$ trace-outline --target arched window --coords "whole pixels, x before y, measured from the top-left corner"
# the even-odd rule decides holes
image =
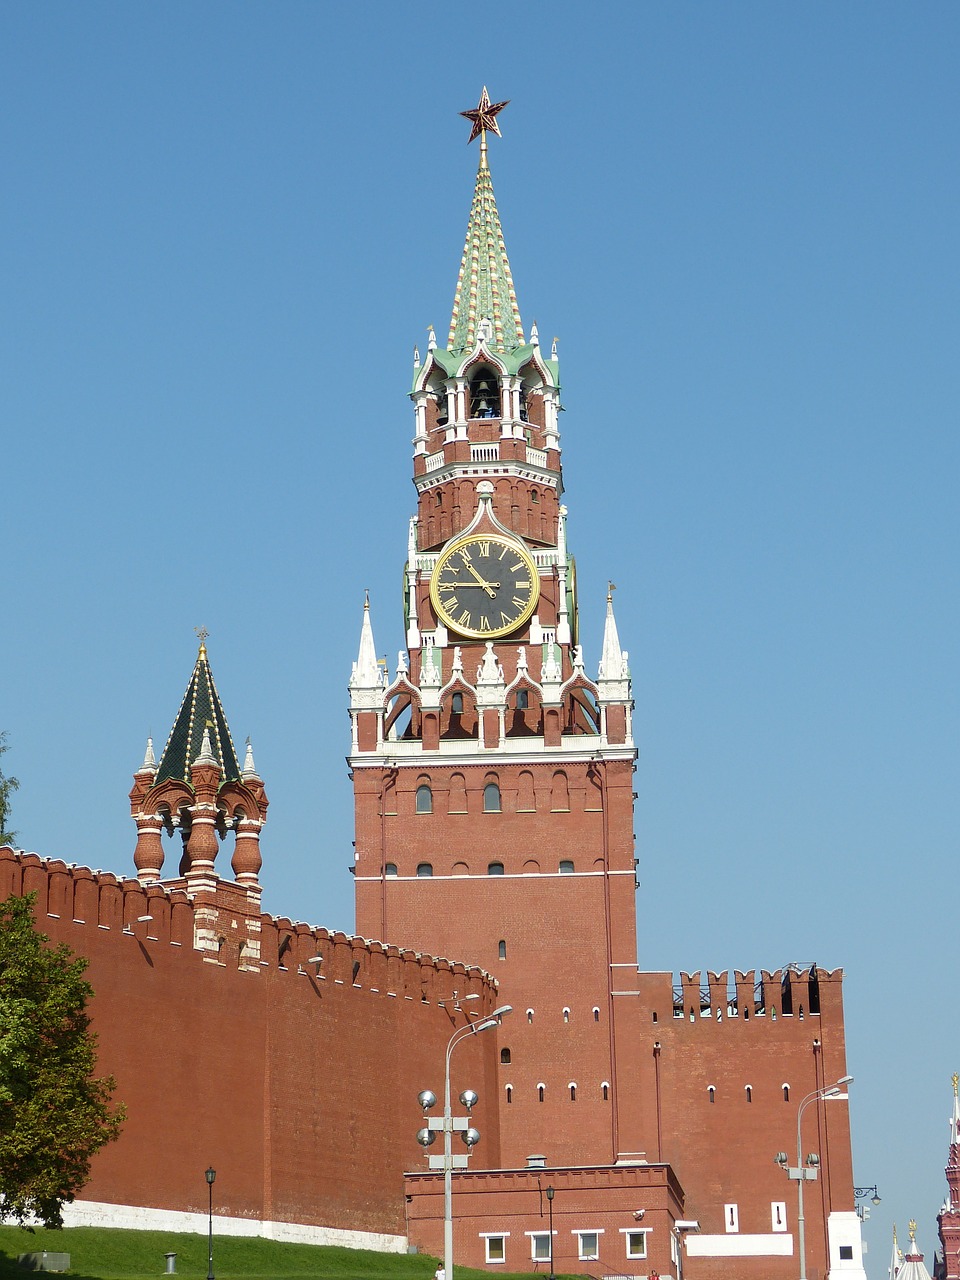
[[[422,878],[433,877],[433,867],[431,863],[427,862],[423,862],[418,864],[416,872],[417,876]]]
[[[600,1011],[599,1007],[593,1007],[593,1013],[594,1021],[599,1024],[600,1018]]]
[[[487,873],[491,876],[504,876],[504,863],[495,861],[488,864]]]
[[[525,689],[521,689],[517,691],[516,698],[516,706],[518,710],[527,710],[529,706],[529,692]]]
[[[436,426],[446,426],[448,422],[448,400],[447,393],[445,388],[438,388],[435,393],[436,405]]]
[[[528,1024],[532,1024],[534,1017],[534,1011],[531,1007],[526,1010],[527,1016]]]
[[[433,810],[432,792],[431,788],[428,784],[424,783],[417,786],[416,795],[415,808],[417,814],[431,814]]]
[[[570,1082],[568,1086],[570,1095],[570,1102],[576,1102],[577,1086],[575,1082]]]
[[[507,956],[507,949],[506,940],[500,939],[498,945],[498,959],[505,960]]]
[[[501,812],[501,795],[499,786],[497,782],[491,781],[486,784],[484,788],[483,799],[483,808],[486,813]]]
[[[610,1087],[608,1082],[602,1082],[601,1087],[602,1100],[605,1102],[609,1101],[609,1091]]]
[[[397,865],[391,862],[385,863],[385,876],[395,877],[398,874]]]
[[[782,1086],[783,1100],[785,1102],[789,1102],[790,1098],[790,1087],[788,1083],[784,1083]]]
[[[752,1103],[752,1094],[753,1090],[751,1085],[745,1085],[745,1093],[747,1103]]]
[[[448,813],[467,813],[467,800],[464,776],[458,772],[450,776],[448,800]]]
[[[454,692],[451,697],[451,714],[462,714],[464,709],[463,694],[459,692]]]
[[[502,1048],[500,1052],[500,1060],[501,1064],[511,1064],[511,1052],[509,1048]]]
[[[570,1019],[570,1011],[569,1007],[564,1007],[562,1013],[564,1023],[569,1023]]]
[[[545,1086],[542,1082],[537,1084],[538,1100],[541,1104],[544,1100],[545,1094]]]
[[[708,1093],[709,1101],[711,1104],[715,1102],[716,1087],[712,1085],[708,1086]]]
[[[535,797],[533,777],[531,771],[525,770],[520,773],[518,780],[518,786],[517,807],[518,811],[535,811]]]
[[[497,377],[493,370],[485,366],[481,366],[475,372],[469,381],[470,403],[470,418],[500,418],[500,395]]]
[[[551,810],[556,811],[569,811],[570,806],[568,781],[566,775],[561,771],[556,771],[553,776],[551,802]]]
[[[513,1088],[512,1084],[506,1084],[505,1089],[506,1100],[507,1104],[511,1104],[513,1099]]]
[[[573,874],[575,869],[573,860],[561,860],[559,864],[559,874]]]

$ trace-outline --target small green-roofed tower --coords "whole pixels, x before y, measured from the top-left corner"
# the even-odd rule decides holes
[[[158,765],[154,758],[151,738],[130,794],[131,811],[139,829],[134,861],[142,883],[160,880],[164,859],[162,836],[179,830],[184,845],[178,873],[188,890],[212,889],[218,881],[213,869],[220,845],[232,831],[237,836],[231,864],[236,882],[258,896],[260,867],[259,834],[266,817],[268,801],[255,764],[249,738],[242,768],[207,658],[205,629],[199,629],[200,648],[188,685]]]
[[[205,734],[209,734],[209,746],[222,771],[222,781],[238,781],[241,777],[241,770],[228,725],[210,667],[203,633],[195,666],[157,769],[156,783],[175,778],[190,784],[192,763],[201,755]]]

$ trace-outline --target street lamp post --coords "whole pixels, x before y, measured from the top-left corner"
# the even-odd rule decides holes
[[[818,1155],[811,1153],[804,1162],[802,1151],[801,1125],[803,1112],[811,1102],[838,1098],[844,1095],[843,1086],[852,1082],[853,1076],[847,1075],[839,1079],[835,1084],[815,1090],[805,1097],[799,1104],[797,1120],[797,1167],[789,1167],[786,1153],[778,1153],[776,1160],[786,1171],[789,1178],[796,1181],[798,1186],[798,1246],[800,1266],[800,1280],[806,1280],[804,1199],[803,1198],[803,1183],[807,1180],[816,1180],[818,1167],[820,1162]]]
[[[553,1201],[555,1193],[555,1188],[549,1185],[546,1189],[546,1194],[548,1202],[549,1226],[549,1239],[550,1267],[549,1280],[556,1280],[554,1268],[554,1244],[553,1221]]]
[[[215,1280],[213,1265],[213,1240],[212,1217],[212,1195],[216,1172],[213,1167],[208,1167],[205,1172],[205,1176],[208,1187],[208,1267],[207,1280]]]
[[[862,1187],[854,1187],[854,1193],[855,1201],[860,1201],[872,1193],[871,1200],[871,1204],[877,1207],[881,1202],[877,1185]],[[869,1217],[869,1210],[865,1205],[858,1203],[856,1209],[859,1218],[862,1221]]]
[[[436,1130],[442,1128],[444,1139],[442,1163],[444,1174],[444,1280],[453,1280],[452,1170],[455,1163],[452,1150],[452,1134],[457,1129],[468,1148],[476,1144],[480,1136],[479,1132],[470,1126],[469,1118],[453,1118],[451,1106],[450,1066],[452,1050],[472,1035],[499,1026],[501,1018],[512,1011],[512,1005],[503,1005],[479,1023],[459,1027],[449,1039],[445,1056],[444,1093],[443,1118],[429,1119],[425,1128],[418,1132],[417,1138],[425,1147],[433,1142]],[[460,1096],[460,1100],[470,1113],[478,1098],[472,1090],[465,1090]],[[425,1112],[436,1103],[436,1097],[429,1091],[423,1091],[418,1097]],[[465,1167],[467,1156],[457,1158]],[[431,1167],[434,1167],[434,1157],[430,1157]]]

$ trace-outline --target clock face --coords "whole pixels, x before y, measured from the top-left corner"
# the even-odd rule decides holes
[[[518,543],[500,535],[472,534],[457,541],[443,552],[434,570],[430,585],[431,600],[438,618],[455,631],[466,636],[493,639],[514,631],[532,616],[539,596],[539,578],[535,562],[529,552]]]

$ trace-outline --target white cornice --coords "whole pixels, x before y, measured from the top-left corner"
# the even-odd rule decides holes
[[[603,746],[598,738],[562,739],[560,745],[546,748],[542,738],[525,737],[517,739],[505,738],[494,748],[482,748],[477,739],[471,739],[469,745],[463,740],[442,740],[437,751],[425,751],[419,740],[387,742],[370,753],[352,754],[346,758],[350,768],[422,768],[438,763],[448,766],[491,768],[499,761],[505,764],[547,765],[554,762],[585,763],[599,759],[603,761],[624,761],[637,759],[638,752],[632,743]]]
[[[502,476],[509,476],[524,479],[559,489],[561,473],[557,470],[537,467],[529,464],[509,460],[486,464],[471,462],[449,463],[414,479],[418,492],[423,493],[455,477],[460,478],[466,477],[483,478]]]

